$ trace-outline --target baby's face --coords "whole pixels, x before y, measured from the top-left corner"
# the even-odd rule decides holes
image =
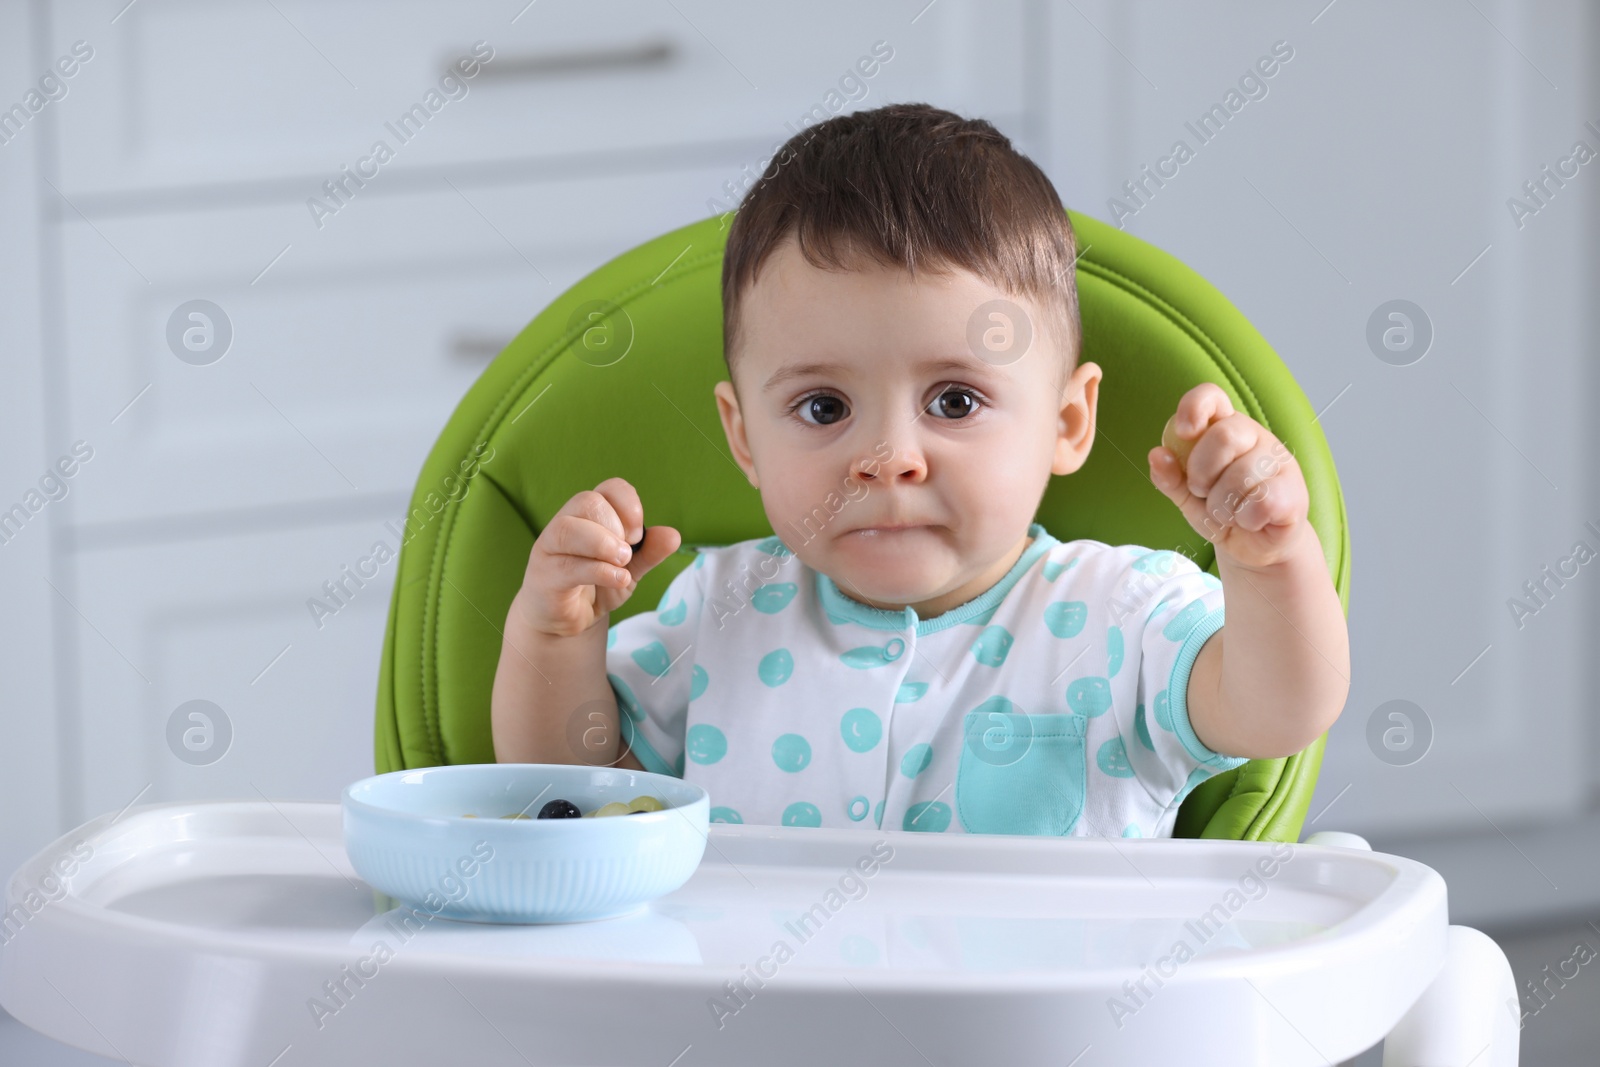
[[[735,383],[719,382],[714,392],[734,457],[759,491],[773,531],[803,562],[831,577],[846,596],[892,611],[911,604],[922,618],[935,616],[980,594],[1007,572],[1027,545],[1027,531],[1050,475],[1072,473],[1086,460],[1092,441],[1100,368],[1084,362],[1062,383],[1063,355],[1034,302],[1002,292],[966,270],[916,276],[875,263],[842,273],[809,265],[791,235],[769,258],[741,304],[742,351],[734,358]],[[981,304],[1007,298],[1032,320],[1032,342],[1022,356],[979,357],[968,341],[969,320]]]

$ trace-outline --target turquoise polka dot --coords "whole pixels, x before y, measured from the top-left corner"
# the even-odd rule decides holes
[[[867,752],[877,745],[882,735],[882,722],[878,715],[866,707],[851,708],[841,719],[841,735],[847,747],[856,752]]]
[[[1122,829],[1121,836],[1125,838],[1140,838],[1144,836],[1141,829],[1136,823],[1129,823]]]
[[[973,645],[971,650],[977,661],[987,666],[998,667],[1003,664],[1014,640],[1012,635],[1005,627],[998,625],[990,625],[985,628]]]
[[[629,718],[637,721],[643,719],[643,711],[628,685],[617,675],[608,673],[607,677],[615,692],[619,706]]]
[[[788,556],[793,554],[776,535],[759,540],[755,547],[769,555],[780,557]]]
[[[1111,708],[1112,702],[1109,679],[1098,676],[1090,676],[1075,680],[1067,686],[1066,697],[1068,705],[1073,711],[1093,717],[1099,716]]]
[[[743,820],[741,814],[731,807],[719,806],[713,806],[708,813],[708,821],[733,824],[742,824]]]
[[[692,665],[691,678],[691,688],[688,700],[692,701],[705,692],[709,680],[707,672],[699,663]]]
[[[1124,642],[1121,627],[1113,626],[1108,629],[1107,637],[1108,659],[1108,677],[1115,677],[1123,663],[1124,653]]]
[[[1138,571],[1165,576],[1171,574],[1176,562],[1177,553],[1167,550],[1156,550],[1141,556],[1132,563],[1133,568]]]
[[[1149,730],[1144,704],[1140,703],[1136,706],[1135,723],[1136,735],[1145,748],[1153,752],[1154,747]]]
[[[658,620],[662,625],[675,626],[680,624],[685,620],[687,613],[686,601],[681,598],[675,606],[665,611],[658,610]]]
[[[752,595],[751,602],[758,611],[767,614],[775,614],[787,606],[797,593],[798,587],[796,583],[768,583],[756,589]]]
[[[938,801],[923,801],[909,806],[902,823],[902,830],[921,832],[943,832],[948,828],[951,817],[951,808],[945,803]]]
[[[1134,773],[1129,763],[1123,739],[1118,736],[1110,739],[1100,746],[1097,752],[1096,761],[1101,771],[1110,776],[1121,778],[1132,778]]]
[[[933,754],[930,744],[920,743],[910,747],[905,753],[900,764],[900,772],[908,778],[914,778],[928,767],[932,763]]]
[[[894,703],[913,703],[921,699],[928,691],[929,683],[921,682],[902,682],[898,688],[894,699]]]
[[[778,737],[772,747],[772,756],[779,769],[789,772],[797,772],[803,769],[809,764],[811,757],[811,747],[804,737],[797,734],[787,733]]]
[[[612,626],[608,631],[607,643],[606,647],[609,649],[615,645],[618,635],[616,627]]]
[[[1054,602],[1046,606],[1043,617],[1047,627],[1056,637],[1064,639],[1074,637],[1082,630],[1087,618],[1087,604],[1082,601]]]
[[[782,825],[791,826],[798,826],[821,827],[821,814],[819,809],[813,804],[806,802],[796,802],[787,806],[782,813]]]
[[[867,797],[863,795],[857,795],[850,802],[847,809],[847,814],[850,819],[858,822],[865,818],[870,809],[870,803]]]
[[[699,723],[689,727],[686,736],[686,748],[689,758],[700,764],[714,764],[724,757],[727,751],[727,738],[721,730],[709,724]]]
[[[1166,688],[1157,693],[1153,701],[1155,718],[1159,727],[1170,732],[1176,731],[1172,721],[1168,692]]]
[[[1215,590],[1223,588],[1222,583],[1219,578],[1207,572],[1201,572],[1199,577],[1200,583],[1210,590]]]
[[[880,799],[874,807],[874,820],[876,825],[881,829],[884,806],[884,800]]]
[[[904,653],[905,643],[901,638],[893,638],[882,647],[876,646],[863,646],[851,649],[841,654],[840,659],[845,665],[859,669],[868,669],[894,662]]]
[[[874,966],[879,962],[880,956],[877,946],[867,937],[857,934],[852,934],[841,939],[839,946],[840,957],[851,966]]]
[[[703,566],[706,556],[698,549],[696,549],[696,558],[693,566],[698,569]]]
[[[659,641],[654,641],[632,652],[631,657],[638,666],[647,673],[655,677],[659,677],[666,673],[671,663],[671,658],[665,646]]]
[[[779,648],[763,657],[758,667],[758,675],[761,681],[770,687],[779,686],[788,680],[793,671],[793,657],[786,648]]]
[[[1194,600],[1187,605],[1170,620],[1163,629],[1163,636],[1172,641],[1182,641],[1189,632],[1208,612],[1207,604],[1200,600]]]

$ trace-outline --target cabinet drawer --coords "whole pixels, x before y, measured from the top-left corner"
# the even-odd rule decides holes
[[[519,4],[279,0],[275,4],[186,1],[133,5],[109,27],[103,4],[61,0],[53,7],[52,56],[83,39],[95,52],[51,109],[60,125],[61,176],[66,194],[251,183],[306,198],[386,141],[394,159],[366,170],[578,156],[602,167],[616,155],[700,144],[777,144],[801,126],[801,116],[915,98],[990,116],[1021,111],[1022,0],[945,0],[912,23],[918,12],[835,0],[815,4],[753,6],[726,0],[564,2],[543,0],[518,13]],[[440,80],[479,41],[483,61],[472,78]]]
[[[61,224],[67,280],[63,320],[69,380],[71,439],[83,438],[96,452],[74,480],[73,522],[79,526],[410,491],[427,453],[457,402],[491,358],[561,291],[611,257],[664,231],[704,216],[704,198],[725,178],[721,169],[687,171],[663,177],[614,178],[368,197],[352,202],[320,232],[310,227],[300,205],[110,220],[94,228],[82,222]],[[199,298],[220,307],[233,336],[224,355],[208,364],[182,359],[168,327],[182,306]],[[203,344],[206,325],[182,313],[175,327]]]
[[[371,575],[359,588],[347,579],[343,601],[334,614],[315,617],[305,604],[312,597],[329,603],[323,582],[337,582],[381,541],[396,549],[400,540],[380,518],[294,531],[190,540],[164,545],[75,553],[76,611],[68,613],[77,650],[76,710],[81,741],[65,773],[78,783],[82,818],[124,807],[147,785],[139,803],[178,799],[258,798],[335,800],[347,782],[373,773],[372,734],[376,687],[395,561],[363,568]],[[221,711],[197,704],[173,719],[180,706],[204,700]],[[396,502],[396,525],[405,506]]]

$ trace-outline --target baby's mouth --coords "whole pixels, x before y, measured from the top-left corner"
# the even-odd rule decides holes
[[[903,525],[901,526],[884,526],[859,528],[848,533],[864,539],[875,539],[899,536],[927,528],[921,525]]]

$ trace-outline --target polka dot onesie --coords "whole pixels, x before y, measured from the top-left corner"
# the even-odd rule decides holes
[[[947,832],[1096,836],[1169,836],[1180,803],[1201,780],[1246,762],[1202,745],[1190,725],[1185,699],[1188,677],[1200,647],[1224,622],[1221,583],[1180,553],[1086,540],[1060,542],[1035,522],[1030,543],[1007,574],[980,596],[931,619],[870,607],[844,595],[829,577],[804,565],[776,536],[704,550],[674,578],[655,611],[639,613],[610,627],[607,648],[607,675],[618,699],[623,734],[645,769],[681,777],[707,788],[713,821]]]

